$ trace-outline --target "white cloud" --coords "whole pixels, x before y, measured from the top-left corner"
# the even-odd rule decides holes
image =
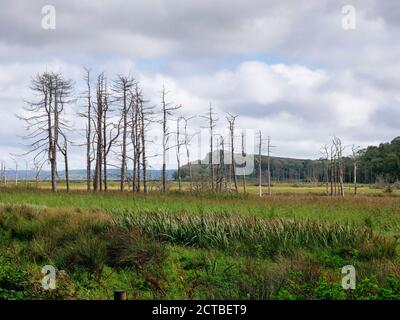
[[[82,91],[82,66],[93,67],[93,74],[104,70],[110,79],[117,73],[131,74],[140,81],[145,95],[152,105],[159,104],[161,87],[164,83],[170,92],[170,102],[183,105],[183,114],[204,114],[211,100],[220,115],[220,126],[224,125],[224,111],[240,114],[240,126],[262,129],[276,139],[280,155],[297,156],[318,156],[319,145],[336,133],[345,140],[356,141],[363,145],[392,138],[399,133],[398,86],[400,79],[399,54],[400,18],[399,1],[356,0],[352,2],[357,11],[357,30],[346,31],[341,28],[341,8],[347,1],[314,0],[285,1],[245,0],[196,1],[166,0],[100,2],[92,0],[68,1],[53,1],[57,11],[57,29],[51,32],[41,30],[41,7],[48,3],[44,0],[28,2],[17,0],[3,4],[0,15],[0,109],[5,125],[0,126],[0,153],[5,157],[16,140],[15,135],[22,133],[21,125],[14,117],[30,94],[28,89],[30,76],[47,69],[59,70],[76,82],[76,95]],[[79,102],[71,111],[70,118],[80,125],[75,115]],[[76,147],[73,166],[79,166],[79,151]],[[193,122],[200,127],[202,121],[200,117]]]

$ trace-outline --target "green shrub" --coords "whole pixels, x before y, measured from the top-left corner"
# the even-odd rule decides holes
[[[70,244],[63,248],[60,248],[56,253],[54,258],[57,267],[71,271],[82,269],[96,275],[100,275],[105,265],[107,253],[106,252],[106,244],[98,238],[87,236],[82,236]]]
[[[162,244],[155,240],[151,239],[136,227],[131,227],[129,228],[111,228],[106,235],[107,243],[107,260],[110,265],[121,268],[133,268],[139,270],[144,269],[149,264],[154,264],[160,267],[166,256],[166,248]]]
[[[22,269],[17,265],[4,265],[3,262],[0,266],[0,300],[21,299],[25,299],[29,298],[31,294],[30,289],[30,283],[29,281],[30,277],[29,273]]]
[[[313,291],[312,295],[314,299],[325,300],[342,300],[346,298],[346,294],[339,281],[335,282],[329,282],[325,279],[320,279],[313,290]]]
[[[385,286],[381,287],[379,291],[378,298],[384,300],[400,300],[400,280],[395,277],[391,275],[390,275],[386,277],[387,284]]]

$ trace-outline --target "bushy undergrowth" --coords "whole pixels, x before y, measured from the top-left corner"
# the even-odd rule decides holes
[[[400,299],[400,267],[396,252],[396,242],[394,237],[377,234],[371,229],[375,222],[370,222],[360,225],[313,220],[280,218],[264,218],[242,215],[212,214],[196,214],[152,212],[114,216],[97,212],[87,212],[70,209],[54,209],[25,205],[0,205],[0,299],[100,299],[111,298],[113,290],[123,288],[129,292],[131,298],[177,299]],[[41,267],[47,264],[55,265],[57,272],[57,290],[44,292],[40,285]],[[345,292],[341,287],[341,267],[352,263],[357,269],[357,290]]]
[[[107,246],[108,260],[110,265],[120,268],[129,267],[139,270],[143,269],[149,264],[153,264],[159,266],[161,265],[166,256],[165,247],[158,242],[148,238],[140,229],[134,227],[126,228],[118,228],[114,227],[109,229],[106,237],[107,241]]]
[[[165,247],[157,241],[150,238],[134,227],[117,229],[110,224],[110,217],[102,214],[82,214],[71,211],[64,211],[58,212],[52,209],[39,209],[27,206],[2,206],[0,210],[0,233],[6,242],[0,252],[19,245],[18,256],[28,264],[32,262],[39,265],[52,264],[63,274],[69,272],[78,282],[86,277],[94,280],[100,284],[105,268],[109,266],[118,268],[135,270],[139,274],[143,273],[149,280],[152,274],[161,269],[161,265],[165,258]],[[0,269],[0,289],[9,290],[7,294],[1,291],[2,298],[35,298],[38,290],[38,280],[35,286],[27,286],[25,282],[27,276],[41,278],[40,270],[30,274],[20,269],[13,269],[12,265],[6,269]],[[46,294],[40,297],[50,298],[58,296],[53,291],[52,295]],[[13,289],[14,295],[7,295]],[[71,288],[66,289],[70,292],[75,291]],[[16,288],[10,287],[12,283]]]

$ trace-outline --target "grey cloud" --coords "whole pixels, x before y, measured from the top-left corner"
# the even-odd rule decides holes
[[[239,114],[254,126],[263,124],[257,120],[274,119],[280,126],[268,121],[268,130],[278,137],[280,131],[285,133],[279,143],[283,153],[294,149],[292,156],[312,155],[316,146],[334,134],[342,135],[346,139],[365,143],[393,138],[399,125],[399,113],[395,99],[400,81],[400,69],[398,62],[400,47],[397,43],[400,35],[399,1],[357,0],[351,1],[357,10],[357,30],[345,32],[341,27],[341,7],[349,1],[309,0],[290,1],[240,0],[201,0],[97,1],[93,0],[51,1],[57,10],[57,30],[45,31],[40,26],[42,6],[48,4],[47,0],[15,1],[1,0],[0,21],[0,111],[6,121],[0,131],[0,148],[4,151],[19,140],[13,136],[22,131],[13,115],[22,105],[22,99],[28,96],[27,84],[29,76],[46,68],[61,67],[77,84],[77,93],[81,84],[81,65],[107,71],[111,78],[115,72],[132,72],[139,78],[146,79],[145,91],[154,105],[159,102],[158,90],[150,87],[160,85],[164,79],[170,80],[176,93],[172,98],[177,103],[184,103],[189,113],[203,114],[210,99],[221,113],[229,111]],[[304,84],[291,84],[290,79],[265,77],[259,81],[272,81],[277,87],[260,86],[258,90],[252,90],[253,84],[251,75],[238,73],[236,64],[249,60],[263,62],[271,57],[281,64],[291,67],[288,62],[304,66],[314,72],[320,69],[328,75],[328,80],[315,87],[308,87]],[[362,118],[355,126],[343,126],[343,112],[350,118],[361,111],[364,104],[369,106],[365,123]],[[300,139],[305,141],[299,147],[292,148]],[[141,59],[153,67],[148,71]],[[221,73],[228,73],[227,78],[218,78]],[[336,107],[339,103],[345,103],[341,110]],[[261,101],[270,94],[275,97]],[[285,149],[285,142],[292,147]]]

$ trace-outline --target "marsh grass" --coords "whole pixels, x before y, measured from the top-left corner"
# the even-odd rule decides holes
[[[22,195],[10,193],[1,197],[17,201],[0,204],[0,298],[13,299],[41,298],[60,299],[112,298],[112,289],[124,288],[136,299],[370,299],[400,299],[400,267],[397,253],[397,238],[392,234],[398,232],[398,199],[389,197],[364,197],[344,199],[310,196],[283,196],[261,199],[251,196],[190,195],[174,192],[164,195],[135,196],[115,193],[108,195],[76,193],[51,195],[47,192],[28,191],[22,190]],[[60,288],[48,295],[40,289],[41,265],[55,264],[60,275]],[[349,296],[340,288],[341,268],[349,263],[356,266],[360,287]]]
[[[393,257],[396,252],[396,240],[379,235],[375,235],[371,228],[364,226],[357,226],[349,224],[330,223],[322,221],[304,220],[298,220],[283,218],[262,219],[255,216],[233,215],[213,215],[205,214],[201,215],[183,214],[178,215],[161,212],[142,214],[126,214],[121,218],[116,218],[113,223],[118,226],[131,226],[139,228],[149,235],[174,244],[207,248],[214,248],[233,253],[237,252],[248,255],[258,255],[266,257],[271,257],[277,254],[291,254],[300,248],[309,250],[327,248],[332,250],[339,249],[347,249],[355,251],[363,258],[380,257]]]
[[[278,217],[296,219],[322,220],[327,222],[342,223],[351,223],[368,226],[378,232],[400,236],[400,197],[386,196],[381,197],[360,195],[356,197],[349,195],[342,199],[312,194],[286,194],[260,198],[253,194],[217,193],[204,194],[200,193],[177,192],[175,191],[164,194],[153,192],[147,195],[117,192],[113,191],[106,193],[88,193],[81,191],[66,193],[61,191],[55,194],[45,190],[0,188],[0,202],[1,206],[16,205],[35,207],[34,211],[44,207],[57,209],[57,211],[72,211],[84,214],[93,213],[106,213],[114,215],[120,215],[127,212],[140,214],[161,211],[173,214],[235,214],[255,216],[263,218],[271,218]]]

